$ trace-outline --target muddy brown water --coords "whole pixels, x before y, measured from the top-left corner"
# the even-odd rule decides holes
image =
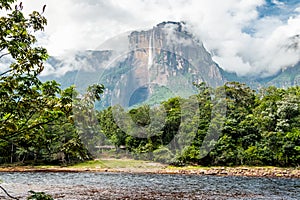
[[[300,200],[300,179],[276,178],[233,177],[228,176],[223,177],[198,175],[162,174],[142,174],[120,173],[88,173],[84,172],[74,173],[32,172],[0,172],[1,185],[5,187],[10,194],[21,199],[26,199],[29,190],[39,191],[43,191],[52,195],[56,199],[77,200],[120,199],[215,199],[220,200],[227,199],[236,200],[240,199],[245,200],[263,199],[276,200]],[[0,199],[9,199],[1,190],[0,192]]]

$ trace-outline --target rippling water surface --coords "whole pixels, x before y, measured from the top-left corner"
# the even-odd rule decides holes
[[[0,173],[0,178],[3,182],[1,185],[5,187],[9,193],[22,199],[26,199],[29,190],[40,191],[44,191],[53,195],[57,199],[77,200],[86,199],[242,199],[246,200],[267,199],[274,200],[278,199],[295,200],[300,200],[300,179],[268,178],[232,177],[202,176],[194,175],[173,175],[151,174],[134,174],[112,173],[30,173]],[[8,199],[2,191],[0,191],[0,199]]]

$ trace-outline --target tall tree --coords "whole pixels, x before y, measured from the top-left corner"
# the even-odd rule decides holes
[[[28,17],[25,17],[22,11],[24,5],[21,3],[13,7],[12,5],[17,0],[4,0],[0,2],[1,15],[0,22],[0,63],[11,63],[6,65],[1,65],[0,74],[0,162],[8,162],[8,157],[10,157],[10,161],[23,160],[29,157],[36,159],[54,159],[53,155],[60,153],[70,158],[83,159],[88,158],[86,148],[84,147],[80,136],[74,124],[74,114],[73,104],[77,102],[74,88],[70,87],[62,92],[57,82],[53,81],[42,83],[37,76],[44,70],[44,63],[48,57],[46,49],[36,45],[37,40],[34,34],[38,31],[43,31],[47,21],[43,14],[45,10],[45,6],[41,8],[42,12],[33,11]],[[85,108],[90,108],[95,101],[100,99],[100,95],[103,90],[103,85],[94,85],[89,87],[88,91],[81,100]]]
[[[34,11],[26,18],[22,12],[23,5],[21,3],[13,8],[11,7],[15,0],[5,0],[0,2],[0,7],[3,12],[4,9],[5,16],[1,16],[0,21],[0,57],[1,61],[8,60],[11,64],[8,66],[1,66],[0,83],[0,138],[4,140],[8,140],[13,142],[13,138],[17,135],[33,129],[43,124],[49,123],[52,117],[41,120],[35,120],[37,114],[52,116],[58,115],[58,113],[47,112],[49,108],[47,98],[52,96],[57,90],[57,84],[49,85],[48,90],[53,93],[42,92],[43,85],[40,81],[37,76],[44,68],[43,62],[48,58],[47,49],[35,46],[36,40],[34,33],[37,31],[42,31],[47,22],[46,18],[38,12]]]

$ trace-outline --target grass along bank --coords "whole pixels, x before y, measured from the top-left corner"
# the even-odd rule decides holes
[[[296,178],[300,178],[300,168],[284,168],[268,166],[262,167],[245,166],[231,167],[214,167],[192,166],[175,167],[175,166],[148,161],[141,160],[127,159],[94,159],[96,160],[88,161],[69,166],[51,166],[47,165],[35,166],[0,166],[0,172],[112,172],[135,173],[147,173],[170,174],[185,174],[206,175],[229,176],[238,176],[261,177],[277,177]]]

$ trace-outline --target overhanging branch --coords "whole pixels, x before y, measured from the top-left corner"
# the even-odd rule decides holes
[[[14,70],[11,69],[9,70],[8,70],[0,74],[0,76],[2,76]]]
[[[11,53],[7,52],[9,53],[5,53],[1,55],[0,54],[0,59],[5,56],[9,55]]]
[[[18,198],[11,196],[0,184],[0,187],[4,192],[6,195],[12,199],[18,200]]]

